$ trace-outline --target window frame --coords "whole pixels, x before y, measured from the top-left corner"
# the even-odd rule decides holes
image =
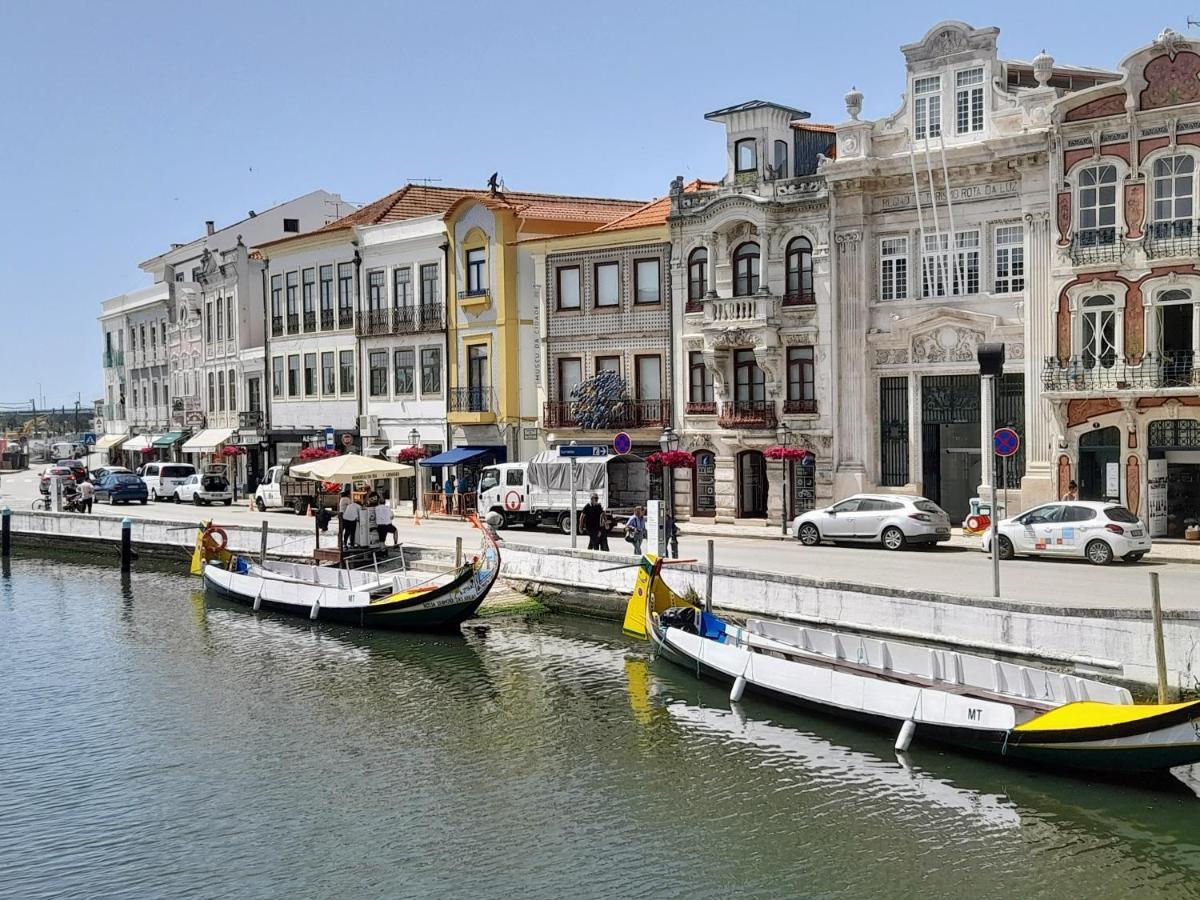
[[[758,173],[758,156],[757,149],[758,139],[753,137],[737,139],[733,145],[734,167],[735,175],[754,173]],[[742,148],[747,146],[750,148],[749,166],[742,166]]]
[[[287,378],[287,399],[298,399],[301,395],[300,388],[301,358],[301,354],[297,353],[291,353],[286,356],[287,364],[286,376]]]
[[[356,355],[354,349],[339,349],[337,358],[338,366],[338,397],[354,396],[356,388]],[[349,353],[349,363],[345,360]]]
[[[417,359],[416,348],[412,347],[395,347],[391,355],[392,369],[392,383],[394,392],[397,397],[403,397],[416,396],[416,363]],[[407,381],[405,383],[402,373],[406,373]],[[401,362],[407,357],[407,362]]]
[[[393,308],[397,309],[412,308],[414,299],[412,287],[412,265],[395,266],[392,271],[392,285],[393,289],[392,304]]]
[[[738,348],[733,351],[734,383],[734,403],[766,402],[765,373],[759,364],[753,348]],[[743,392],[750,396],[740,396]]]
[[[442,394],[442,348],[437,346],[420,348],[418,357],[420,369],[421,387],[421,395],[435,396]],[[431,356],[432,362],[427,361]]]
[[[319,364],[320,368],[320,379],[321,397],[337,397],[337,352],[333,350],[322,350],[320,354]]]
[[[802,401],[816,403],[815,380],[815,347],[811,345],[788,345],[785,352],[786,390],[786,399],[793,402]]]
[[[319,325],[321,329],[332,328],[336,327],[336,317],[335,312],[336,306],[334,288],[334,267],[331,263],[318,266]],[[328,313],[328,324],[325,324],[327,320],[326,313]]]
[[[814,292],[813,267],[813,243],[807,236],[799,235],[790,240],[786,246],[785,255],[785,295],[792,297],[812,297]],[[807,289],[804,285],[807,276]]]
[[[693,249],[688,255],[688,288],[687,299],[692,302],[701,301],[706,297],[708,290],[708,247],[702,246]]]
[[[482,296],[488,292],[487,261],[486,247],[473,247],[465,250],[464,257],[464,267],[467,285],[465,293],[469,296]]]
[[[1024,226],[1019,223],[1001,223],[993,226],[992,234],[993,242],[993,268],[992,275],[993,293],[998,294],[1022,293],[1025,288]],[[1012,240],[1011,235],[1006,239],[1002,239],[1003,234],[1014,231],[1020,235],[1019,240]]]
[[[712,374],[705,363],[703,351],[691,349],[688,353],[688,403],[715,403],[715,389]],[[699,385],[697,385],[697,377],[699,373]],[[699,387],[699,396],[697,396],[697,387]]]
[[[1093,234],[1096,240],[1088,241],[1088,245],[1109,245],[1116,242],[1121,212],[1121,197],[1118,188],[1121,182],[1122,169],[1113,160],[1102,158],[1098,161],[1089,161],[1072,171],[1074,189],[1075,227],[1076,235]],[[1099,175],[1093,176],[1096,180],[1088,184],[1084,184],[1085,173],[1102,173],[1105,169],[1112,173],[1111,180],[1101,180]],[[1112,209],[1112,224],[1101,224],[1102,210]],[[1112,189],[1112,203],[1101,203],[1103,189]],[[1090,226],[1083,225],[1085,212],[1092,212],[1096,221]],[[1095,192],[1095,202],[1084,205],[1084,194],[1091,191]],[[1111,235],[1104,232],[1111,229]]]
[[[368,359],[368,396],[372,398],[389,398],[389,377],[388,352],[386,348],[372,348],[367,351]],[[383,365],[376,365],[381,358]]]
[[[761,287],[761,246],[756,240],[747,240],[738,245],[735,249],[731,260],[733,269],[733,297],[751,296],[759,291]],[[746,271],[742,271],[742,264],[743,260],[747,261]],[[749,247],[754,247],[754,253],[745,252]]]
[[[913,129],[913,141],[923,141],[927,138],[939,138],[944,134],[942,118],[943,90],[941,74],[913,76],[911,85]],[[934,83],[932,88],[922,90],[921,86],[926,83]]]
[[[634,354],[634,398],[637,403],[660,403],[665,400],[666,386],[664,382],[664,362],[662,354],[656,353]],[[655,363],[656,370],[657,392],[659,396],[655,397],[643,396],[642,362],[651,360]]]
[[[367,290],[368,310],[372,312],[384,311],[388,310],[386,286],[387,288],[386,269],[381,268],[367,270]]]
[[[646,306],[662,304],[662,265],[660,257],[643,257],[633,259],[633,301],[635,305]],[[642,299],[642,267],[651,264],[655,267],[654,282],[654,299]]]
[[[557,357],[555,367],[557,381],[556,386],[559,402],[566,403],[571,401],[570,392],[566,387],[565,368],[569,363],[577,367],[579,378],[577,384],[581,384],[585,379],[584,365],[583,358],[577,355]]]
[[[277,355],[272,357],[271,379],[271,395],[273,399],[285,400],[285,391],[286,367],[283,355]]]
[[[435,263],[420,263],[418,272],[419,278],[419,301],[423,305],[439,303],[438,289],[440,281],[440,264]]]
[[[556,266],[555,271],[555,293],[556,309],[561,312],[579,312],[582,308],[582,285],[579,265],[570,265],[566,266]],[[568,272],[573,272],[575,280],[575,301],[573,305],[564,305],[563,275]]]
[[[309,399],[318,396],[318,376],[319,354],[315,352],[304,352],[302,362],[304,396]],[[311,359],[311,368],[308,364]]]
[[[879,237],[879,298],[882,303],[908,299],[909,275],[909,239],[907,235],[896,235]],[[898,245],[898,252],[890,252],[889,244]]]
[[[621,265],[619,260],[598,262],[593,265],[593,306],[598,309],[616,309],[621,307]],[[613,292],[611,300],[605,301],[602,292],[601,269],[606,271],[613,268],[615,272],[613,287]],[[562,271],[561,266],[557,271]]]
[[[1197,156],[1178,147],[1173,152],[1165,152],[1157,154],[1147,161],[1147,179],[1150,192],[1150,208],[1149,223],[1161,230],[1162,226],[1185,221],[1193,224],[1197,217],[1196,207],[1197,189]],[[1191,180],[1191,187],[1186,197],[1191,209],[1190,215],[1180,216],[1175,206],[1185,197],[1176,193],[1177,183],[1183,176]],[[1191,167],[1191,171],[1182,175],[1176,170],[1164,175],[1159,175],[1157,171],[1159,165],[1168,162],[1176,163],[1180,160],[1187,160]],[[1158,184],[1163,181],[1170,182],[1171,192],[1169,197],[1158,198]],[[1171,215],[1167,217],[1159,217],[1159,204],[1167,201],[1171,206]]]
[[[985,130],[986,112],[986,93],[987,79],[985,66],[978,65],[956,70],[954,74],[955,99],[954,103],[955,121],[955,134],[961,136],[981,133]],[[980,80],[964,82],[963,78],[977,72]],[[964,128],[964,113],[966,123]]]

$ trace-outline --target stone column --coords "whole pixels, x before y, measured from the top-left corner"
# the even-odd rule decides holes
[[[771,239],[769,232],[764,225],[756,237],[760,247],[760,285],[757,293],[766,294],[770,292],[769,283],[769,260]]]
[[[707,285],[706,298],[716,298],[716,268],[720,245],[719,234],[713,231],[709,236],[706,264],[706,277]]]
[[[1041,398],[1041,370],[1045,359],[1055,353],[1055,315],[1057,304],[1050,273],[1052,248],[1050,213],[1046,210],[1025,214],[1026,242],[1026,302],[1024,310],[1025,358],[1024,400],[1025,404],[1025,446],[1026,470],[1021,485],[1021,502],[1024,509],[1056,498],[1055,471],[1057,428],[1049,402]]]
[[[732,454],[736,452],[736,447],[732,448],[726,445],[723,452],[718,452],[715,458],[715,523],[720,524],[733,524],[737,511],[736,491],[735,458]]]
[[[836,339],[837,344],[839,383],[835,392],[837,439],[837,458],[835,464],[834,496],[839,497],[863,490],[866,480],[864,463],[868,430],[864,421],[864,410],[868,408],[865,395],[866,363],[864,351],[867,323],[866,297],[869,291],[861,229],[852,229],[836,233],[834,237],[837,255],[837,300],[839,315]]]
[[[786,482],[785,461],[768,459],[766,463],[766,473],[768,487],[767,498],[767,517],[766,524],[779,528],[784,512],[784,493],[788,486]]]

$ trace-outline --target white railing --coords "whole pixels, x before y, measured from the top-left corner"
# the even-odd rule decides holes
[[[704,301],[704,322],[714,324],[766,322],[773,317],[777,300],[769,295],[755,295],[751,296],[727,298],[709,298]]]

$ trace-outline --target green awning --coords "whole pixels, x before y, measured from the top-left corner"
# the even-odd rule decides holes
[[[164,448],[171,447],[183,437],[184,432],[180,431],[173,431],[164,434],[155,439],[152,446],[158,448]]]

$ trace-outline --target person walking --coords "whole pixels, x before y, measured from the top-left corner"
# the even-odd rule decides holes
[[[398,533],[393,521],[393,511],[386,502],[380,502],[375,507],[375,514],[376,528],[379,541],[386,546],[388,534],[392,535],[394,545],[398,545]]]
[[[349,502],[342,512],[342,548],[357,547],[356,535],[358,522],[361,512],[361,507],[352,497],[348,495]]]
[[[644,507],[635,507],[634,514],[627,519],[625,540],[633,545],[633,554],[640,557],[642,553],[642,545],[647,535],[644,517],[645,513]]]
[[[588,504],[586,504],[580,514],[579,526],[589,537],[588,550],[599,550],[606,549],[602,546],[601,533],[603,529],[605,513],[597,494],[593,493]]]
[[[1061,499],[1064,501],[1079,501],[1078,483],[1072,479],[1069,483],[1067,491]]]
[[[454,504],[456,484],[452,470],[448,475],[444,483],[443,487],[445,499],[446,515],[452,515],[455,513]]]
[[[79,500],[82,512],[91,513],[93,505],[95,489],[93,485],[90,481],[86,480],[80,484],[78,491],[79,495]]]
[[[351,489],[349,485],[345,485],[342,490],[338,506],[338,536],[339,546],[344,546],[346,542],[344,523],[344,513],[351,500]]]

